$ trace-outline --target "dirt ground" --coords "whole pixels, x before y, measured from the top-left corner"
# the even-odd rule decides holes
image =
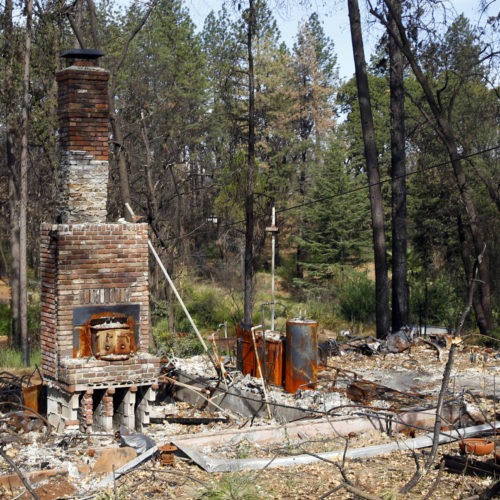
[[[1,278],[0,279],[0,303],[9,303],[10,299],[10,288],[5,281]]]
[[[417,452],[415,457],[409,452],[398,452],[366,459],[346,460],[341,474],[341,461],[322,462],[306,465],[229,473],[208,473],[185,457],[176,456],[174,465],[163,465],[158,461],[148,461],[119,479],[107,489],[98,489],[90,486],[103,477],[91,473],[72,477],[51,479],[34,488],[40,500],[47,500],[55,498],[93,498],[140,499],[144,498],[199,499],[203,498],[222,499],[316,499],[323,498],[342,499],[361,498],[339,486],[347,480],[367,498],[397,499],[402,498],[464,499],[480,493],[492,483],[493,477],[483,478],[441,471],[439,465],[443,454],[458,455],[457,443],[440,447],[435,464],[428,473],[408,495],[400,495],[399,491],[416,471],[415,460],[423,461],[426,452]],[[23,488],[0,489],[0,498],[12,499],[23,493]],[[68,455],[75,454],[67,460],[79,462],[88,461],[85,451],[68,450]],[[481,461],[491,462],[491,457]],[[30,498],[26,495],[19,498]]]
[[[343,488],[329,493],[345,481],[339,469],[340,464],[321,462],[309,465],[244,472],[212,474],[208,474],[192,464],[183,460],[177,460],[175,467],[165,468],[153,463],[145,470],[137,470],[118,482],[118,492],[125,498],[167,498],[190,499],[200,498],[277,499],[317,499],[321,498],[342,499],[360,498]],[[439,462],[443,453],[457,453],[457,445],[441,446],[435,465],[429,473],[408,495],[404,496],[398,493],[415,471],[415,460],[410,452],[403,452],[367,459],[346,461],[344,468],[344,475],[352,484],[369,498],[377,497],[386,499],[407,498],[425,498],[444,499],[459,499],[466,498],[484,490],[492,482],[491,478],[484,479],[439,471]]]

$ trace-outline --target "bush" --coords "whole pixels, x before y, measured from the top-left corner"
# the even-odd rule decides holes
[[[372,325],[375,321],[376,308],[375,297],[375,283],[364,274],[356,273],[348,277],[344,282],[340,284],[337,292],[338,296],[340,313],[345,320],[352,322],[359,322]]]
[[[217,329],[218,325],[227,321],[237,321],[235,309],[232,305],[230,297],[226,296],[220,289],[208,286],[193,286],[184,288],[184,302],[194,321],[199,330],[213,331]],[[175,321],[177,331],[182,332],[192,331],[191,325],[182,308],[177,301],[174,306]]]
[[[168,320],[165,318],[157,322],[157,323],[153,328],[153,334],[158,347],[165,351],[168,355],[171,351],[178,357],[190,357],[202,353],[204,350],[202,346],[194,332],[188,333],[180,333],[170,332],[168,328]]]
[[[463,307],[465,307],[465,302],[460,300],[455,290],[447,281],[445,277],[439,277],[431,283],[414,282],[411,290],[410,303],[412,316],[418,324],[436,325],[454,327]]]
[[[10,307],[6,304],[0,304],[0,336],[10,336],[11,326],[11,316]]]
[[[39,344],[40,328],[40,306],[38,302],[36,304],[28,306],[27,314],[28,320],[28,334],[33,344],[38,345]],[[0,304],[0,336],[11,336],[11,310],[9,305],[5,304]]]
[[[318,300],[312,299],[307,301],[299,306],[295,306],[293,312],[293,316],[297,317],[302,313],[306,319],[316,320],[321,327],[324,328],[337,330],[341,321],[338,316],[338,305],[332,295],[330,298],[325,300]]]
[[[223,322],[235,323],[239,320],[236,307],[232,305],[230,298],[219,289],[214,287],[193,285],[184,288],[182,295],[186,306],[196,326],[200,332],[214,332]],[[168,352],[173,351],[178,357],[187,357],[202,353],[203,349],[194,331],[190,322],[178,301],[174,303],[175,332],[170,331],[168,327],[168,308],[164,302],[157,302],[154,307],[153,318],[153,333],[158,345]]]
[[[215,479],[212,484],[206,487],[205,491],[201,494],[200,498],[216,500],[257,500],[263,497],[258,488],[255,475],[251,473],[241,472],[223,474],[219,479]]]
[[[28,334],[33,345],[37,345],[39,344],[41,324],[40,323],[40,303],[29,305],[27,313],[28,317]]]

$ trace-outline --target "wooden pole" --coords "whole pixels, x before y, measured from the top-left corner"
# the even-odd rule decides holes
[[[257,345],[255,335],[255,330],[262,327],[262,325],[258,325],[251,328],[251,331],[254,349],[255,354],[257,363],[258,372],[262,382],[262,386],[266,405],[268,413],[268,417],[271,419],[272,417],[268,397],[266,386],[266,382],[262,370],[260,360],[258,353]]]

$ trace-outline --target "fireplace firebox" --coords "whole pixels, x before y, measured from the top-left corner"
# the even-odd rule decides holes
[[[79,358],[92,356],[98,359],[110,361],[117,361],[129,359],[137,350],[136,346],[139,342],[139,330],[138,326],[140,307],[136,305],[113,306],[99,306],[75,308],[73,316],[74,334],[74,358]]]

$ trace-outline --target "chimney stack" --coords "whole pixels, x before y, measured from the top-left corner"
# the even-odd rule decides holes
[[[68,62],[68,66],[56,73],[58,89],[59,141],[61,154],[57,209],[57,223],[93,223],[106,221],[107,192],[109,168],[109,114],[108,87],[109,73],[98,65],[98,59],[103,55],[99,50],[73,49],[61,54]]]

